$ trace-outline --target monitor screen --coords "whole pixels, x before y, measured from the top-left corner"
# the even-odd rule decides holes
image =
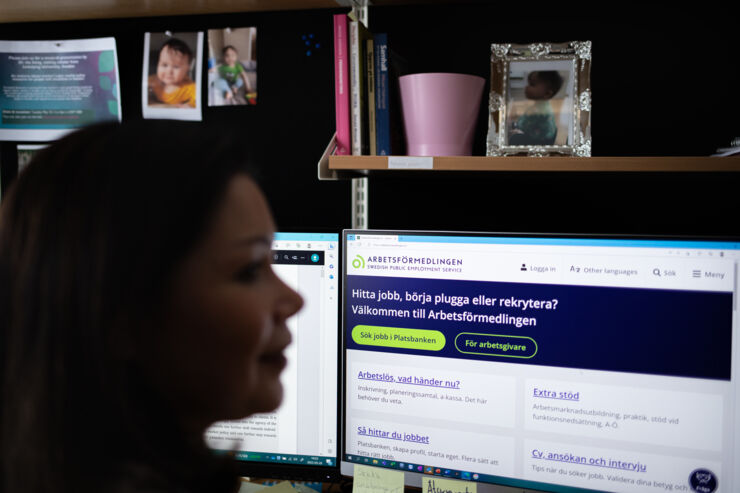
[[[286,351],[287,365],[281,376],[284,391],[282,404],[275,412],[255,415],[242,420],[216,423],[206,431],[206,441],[212,449],[234,453],[244,474],[268,478],[313,479],[329,479],[338,476],[338,412],[339,340],[340,258],[338,233],[279,232],[275,235],[272,247],[272,263],[276,274],[304,298],[304,307],[287,322],[293,341]]]
[[[351,475],[354,463],[404,470],[407,485],[420,486],[424,477],[434,476],[475,481],[479,492],[504,487],[541,491],[675,491],[704,492],[740,490],[740,436],[738,316],[738,241],[380,231],[345,231],[343,305],[344,393],[342,474]]]

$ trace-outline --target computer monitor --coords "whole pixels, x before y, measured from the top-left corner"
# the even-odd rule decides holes
[[[477,481],[477,491],[673,491],[704,492],[740,490],[740,347],[738,343],[738,269],[740,241],[686,239],[345,230],[344,234],[343,341],[344,350],[343,435],[342,473],[350,476],[356,463],[404,471],[407,485],[420,486],[425,476]]]
[[[332,480],[339,476],[338,422],[339,334],[340,267],[341,263],[339,233],[295,232],[280,232],[275,235],[272,250],[273,268],[279,277],[302,295],[304,302],[302,310],[287,321],[292,337],[292,343],[286,351],[287,365],[281,376],[284,393],[282,405],[273,413],[255,415],[242,420],[216,423],[206,431],[206,441],[212,449],[233,453],[243,475],[265,478],[285,478],[299,480]]]

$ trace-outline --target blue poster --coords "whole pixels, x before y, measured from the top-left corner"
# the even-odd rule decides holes
[[[115,38],[100,38],[95,39],[52,41],[0,41],[0,140],[43,141],[55,140],[70,131],[96,122],[121,119],[120,91]]]

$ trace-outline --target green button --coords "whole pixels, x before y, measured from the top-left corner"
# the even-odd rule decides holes
[[[498,357],[520,358],[527,359],[534,357],[538,351],[538,347],[536,341],[530,337],[494,334],[474,333],[463,332],[458,334],[455,339],[455,346],[458,351],[465,354],[474,354]]]
[[[444,348],[446,341],[444,334],[435,330],[416,329],[376,326],[362,325],[356,325],[352,331],[352,339],[356,344],[397,348],[433,351],[438,351]]]

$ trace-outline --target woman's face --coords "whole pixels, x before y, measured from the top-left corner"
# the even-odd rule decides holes
[[[197,426],[206,426],[215,420],[240,418],[253,413],[274,410],[282,400],[282,388],[279,377],[286,364],[283,352],[292,339],[285,321],[301,308],[302,298],[276,276],[271,265],[271,248],[274,226],[266,201],[255,183],[245,176],[238,175],[231,180],[224,200],[204,237],[186,259],[175,277],[169,304],[165,313],[165,328],[160,346],[162,360],[157,363],[165,393],[170,393],[171,404],[177,409],[184,410],[185,418]]]

